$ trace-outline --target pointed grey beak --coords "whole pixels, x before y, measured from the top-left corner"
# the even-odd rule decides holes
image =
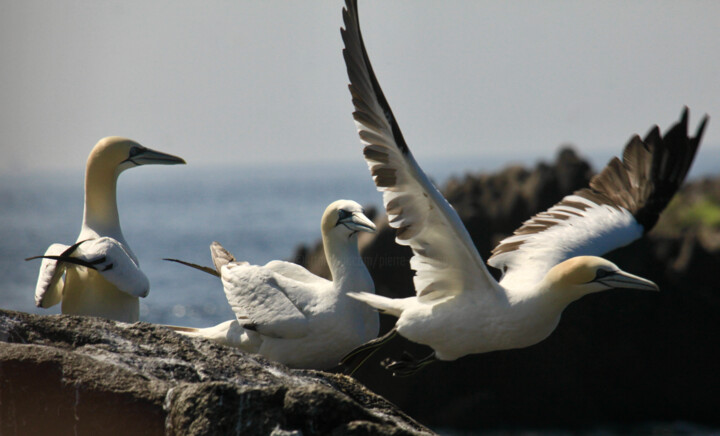
[[[659,291],[659,287],[654,282],[632,274],[622,271],[618,271],[597,281],[609,287],[615,288],[634,289],[652,291]]]
[[[339,221],[338,224],[341,224],[354,231],[360,231],[372,233],[376,232],[376,227],[373,222],[362,213],[360,212],[356,212],[351,215]]]
[[[146,148],[138,148],[136,153],[130,156],[127,160],[131,161],[137,165],[160,164],[164,165],[185,164],[187,163],[182,158],[150,149]]]

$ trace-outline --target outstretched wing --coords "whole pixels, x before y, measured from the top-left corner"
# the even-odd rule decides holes
[[[233,262],[222,267],[221,272],[223,284],[227,300],[238,318],[245,328],[257,331],[263,335],[280,338],[298,338],[306,335],[308,328],[308,319],[302,310],[307,302],[305,296],[309,294],[306,284],[288,279],[266,267]]]
[[[48,308],[57,304],[62,300],[62,294],[64,283],[63,275],[65,271],[65,264],[54,259],[50,258],[43,258],[41,264],[35,291],[35,303],[37,307]],[[70,247],[66,245],[55,243],[50,246],[45,252],[44,256],[60,256]]]
[[[651,129],[644,139],[634,135],[625,147],[622,161],[616,157],[598,174],[591,179],[589,186],[566,197],[549,209],[534,216],[496,247],[488,263],[504,272],[501,284],[510,288],[539,282],[553,266],[569,258],[580,255],[600,255],[630,243],[651,229],[686,177],[697,151],[708,117],[704,117],[694,137],[688,137],[688,111],[686,107],[679,121],[662,136],[657,126]]]
[[[341,31],[345,46],[343,53],[350,82],[349,87],[355,109],[353,114],[361,141],[364,146],[364,155],[378,190],[383,193],[383,199],[390,225],[397,229],[396,243],[412,247],[411,268],[416,271],[414,282],[418,296],[431,295],[437,297],[470,289],[497,292],[497,285],[485,265],[458,215],[417,164],[404,140],[398,125],[375,76],[366,51],[359,26],[356,0],[347,0],[343,15],[345,26]]]

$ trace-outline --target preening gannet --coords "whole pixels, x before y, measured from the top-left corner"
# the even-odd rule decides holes
[[[226,297],[237,318],[208,328],[169,327],[185,335],[205,338],[250,352],[259,354],[293,368],[326,369],[336,366],[340,358],[355,347],[377,336],[379,328],[379,317],[376,311],[365,304],[347,296],[348,292],[360,292],[374,296],[374,283],[359,254],[357,242],[358,232],[375,232],[375,225],[365,215],[360,205],[353,201],[339,200],[329,205],[323,214],[321,228],[324,251],[332,276],[332,282],[317,276],[297,264],[274,260],[261,267],[238,261],[217,242],[212,242],[211,251],[214,265],[222,281]],[[179,261],[207,272],[216,273],[211,269]]]
[[[686,108],[679,122],[662,135],[656,126],[643,138],[634,136],[625,147],[622,161],[615,158],[590,182],[590,186],[564,198],[548,210],[533,217],[496,247],[488,263],[504,272],[499,284],[490,274],[456,212],[428,179],[413,157],[374,74],[360,32],[356,0],[346,0],[347,9],[343,10],[345,28],[341,30],[357,129],[364,148],[364,155],[378,190],[382,192],[390,225],[397,229],[396,242],[411,247],[413,255],[409,264],[416,273],[414,280],[416,297],[393,299],[373,294],[353,293],[349,295],[399,319],[389,333],[349,353],[341,363],[353,371],[379,347],[397,333],[412,341],[430,346],[435,352],[420,361],[409,357],[384,365],[396,375],[409,375],[436,359],[450,361],[469,354],[526,347],[543,340],[555,330],[565,306],[585,295],[613,288],[658,290],[653,282],[620,270],[616,265],[597,256],[627,244],[649,231],[686,176],[699,145],[707,117],[703,119],[694,138],[687,135],[688,114]]]
[[[185,164],[181,158],[149,149],[129,139],[117,137],[105,137],[98,142],[89,155],[86,166],[84,215],[81,231],[74,245],[52,244],[43,256],[32,257],[27,259],[43,258],[40,269],[35,294],[36,306],[46,308],[62,302],[61,313],[70,314],[98,316],[126,322],[136,322],[139,315],[139,297],[145,297],[149,291],[149,281],[140,269],[138,261],[125,240],[120,227],[116,198],[117,178],[122,171],[136,166],[150,164]]]

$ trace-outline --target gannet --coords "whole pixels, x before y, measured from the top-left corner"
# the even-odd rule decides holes
[[[275,260],[263,266],[251,265],[246,262],[239,262],[217,242],[213,242],[210,248],[216,272],[208,268],[173,259],[167,259],[193,266],[221,277],[226,297],[236,316],[236,320],[230,320],[209,328],[169,327],[184,335],[206,338],[222,344],[239,348],[249,352],[259,354],[293,368],[326,369],[336,366],[340,358],[355,347],[377,336],[379,329],[379,317],[376,310],[346,295],[351,291],[374,295],[374,283],[358,251],[358,232],[375,232],[375,226],[357,202],[339,199],[328,206],[322,217],[321,230],[325,254],[332,276],[332,281],[317,276],[297,264]]]
[[[121,230],[116,199],[117,178],[122,171],[136,166],[150,164],[185,164],[181,158],[149,149],[129,139],[118,137],[107,137],[100,140],[91,151],[86,164],[84,215],[80,233],[75,244],[70,246],[56,243],[51,245],[43,256],[32,257],[25,260],[42,258],[35,294],[35,304],[39,307],[48,308],[62,301],[61,310],[63,314],[91,315],[127,322],[136,322],[139,316],[139,297],[146,297],[149,291],[149,282],[144,273],[140,270],[138,260],[125,240]]]
[[[612,263],[597,256],[627,244],[649,231],[686,176],[697,150],[707,119],[703,119],[694,138],[687,135],[688,114],[686,107],[680,121],[662,135],[656,126],[642,139],[635,135],[625,147],[622,161],[615,157],[585,188],[567,196],[551,208],[534,216],[496,247],[488,263],[504,273],[499,283],[491,276],[458,215],[419,167],[409,149],[372,69],[361,35],[356,0],[347,0],[343,15],[345,27],[341,32],[345,47],[343,53],[350,81],[355,123],[364,149],[364,155],[377,188],[382,194],[390,225],[397,229],[396,243],[412,247],[410,265],[414,272],[415,297],[393,299],[366,293],[352,293],[348,295],[398,318],[393,330],[350,353],[341,362],[352,372],[377,349],[396,334],[432,348],[433,354],[419,361],[409,356],[383,365],[397,375],[409,375],[434,360],[451,361],[469,354],[526,347],[541,341],[553,332],[565,307],[585,295],[613,288],[659,290],[653,282],[623,271]]]

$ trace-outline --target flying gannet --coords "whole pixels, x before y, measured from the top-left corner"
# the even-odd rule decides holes
[[[35,256],[25,260],[42,258],[35,294],[35,306],[46,308],[62,302],[61,310],[63,314],[92,315],[127,322],[136,322],[139,316],[139,297],[145,297],[149,291],[149,281],[140,269],[138,261],[125,240],[121,230],[116,199],[117,178],[122,171],[136,166],[150,164],[185,164],[181,158],[149,149],[129,139],[117,137],[105,137],[97,143],[88,157],[85,178],[85,197],[83,223],[76,243],[70,246],[56,243],[51,245],[43,256]]]
[[[625,147],[622,161],[616,157],[591,181],[588,187],[566,197],[546,211],[535,215],[496,247],[488,263],[504,272],[499,283],[491,276],[458,215],[419,167],[407,145],[373,71],[362,39],[355,0],[347,0],[343,15],[345,27],[341,32],[345,47],[343,51],[350,83],[355,122],[364,150],[364,155],[378,190],[382,192],[390,225],[397,229],[396,243],[412,247],[410,265],[414,272],[415,297],[393,299],[373,294],[353,293],[349,295],[399,319],[391,331],[348,354],[341,363],[352,372],[375,351],[397,333],[412,341],[430,346],[434,351],[430,356],[416,361],[410,355],[383,365],[395,375],[409,375],[435,360],[451,361],[469,354],[526,347],[541,341],[553,332],[565,307],[585,295],[613,288],[658,290],[653,282],[620,270],[616,265],[597,256],[627,244],[649,231],[686,176],[700,142],[707,118],[703,119],[694,138],[687,135],[688,115],[686,107],[679,122],[662,135],[656,126],[642,139],[635,135]]]
[[[321,230],[325,254],[332,276],[332,281],[317,276],[297,264],[274,260],[261,267],[238,261],[216,241],[210,245],[215,270],[174,259],[167,259],[191,266],[221,277],[226,297],[237,318],[208,328],[196,328],[167,326],[182,334],[195,337],[202,337],[260,355],[293,368],[326,369],[336,366],[340,358],[354,348],[377,336],[379,329],[379,317],[376,310],[346,295],[351,291],[374,295],[374,283],[358,251],[358,232],[375,232],[375,225],[366,217],[359,203],[339,199],[328,206],[322,217]]]

